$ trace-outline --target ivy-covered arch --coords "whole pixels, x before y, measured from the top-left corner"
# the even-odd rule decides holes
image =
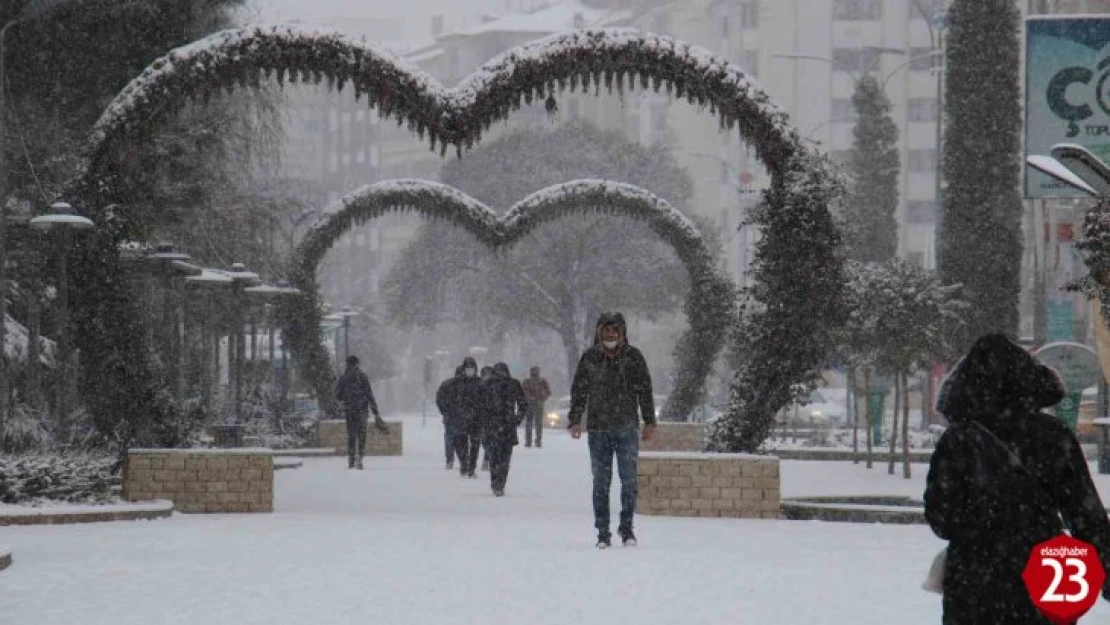
[[[681,417],[690,412],[721,347],[734,310],[732,282],[714,265],[701,234],[693,223],[671,205],[642,188],[627,184],[597,180],[581,180],[555,185],[530,195],[500,217],[484,204],[448,185],[422,180],[395,180],[364,186],[344,197],[326,211],[330,217],[308,233],[296,252],[293,281],[303,295],[286,303],[282,311],[288,340],[322,403],[330,408],[335,380],[320,334],[321,309],[315,277],[320,262],[335,242],[352,228],[394,210],[410,211],[431,219],[445,219],[465,229],[496,252],[512,246],[542,224],[585,212],[607,212],[642,220],[673,248],[691,277],[691,289],[685,308],[691,326],[679,342],[677,354],[679,378],[663,412],[664,418]]]
[[[763,232],[754,256],[756,287],[750,290],[743,344],[744,363],[733,388],[724,448],[752,450],[754,440],[763,441],[775,411],[789,400],[792,386],[812,382],[829,348],[841,304],[841,264],[827,204],[837,195],[837,185],[826,164],[810,152],[788,120],[764,90],[737,67],[694,45],[630,29],[581,30],[555,35],[515,48],[489,61],[455,88],[443,88],[435,79],[380,48],[336,34],[290,27],[254,27],[218,33],[172,52],[154,62],[116,97],[93,129],[72,194],[81,196],[91,217],[101,223],[106,217],[100,208],[120,199],[112,190],[119,160],[129,142],[142,140],[151,129],[191,98],[205,98],[217,91],[260,85],[263,77],[328,83],[341,89],[348,85],[384,116],[394,118],[444,151],[453,144],[459,152],[474,145],[493,123],[505,119],[525,103],[567,90],[654,88],[708,108],[719,120],[723,131],[737,129],[769,171],[773,180],[752,220]],[[783,289],[784,278],[813,280],[809,290]],[[96,315],[118,315],[100,302],[85,302]],[[108,286],[110,274],[91,275],[94,285]],[[816,236],[832,237],[830,246]]]

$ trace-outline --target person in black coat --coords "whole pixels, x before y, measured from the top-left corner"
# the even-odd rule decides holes
[[[347,367],[345,372],[338,381],[334,397],[343,405],[348,437],[348,452],[349,468],[363,469],[363,458],[365,446],[367,422],[370,411],[374,414],[376,425],[380,430],[384,428],[368,377],[359,367],[359,359],[355,356],[349,356],[346,361]]]
[[[491,487],[494,494],[499,497],[504,495],[514,446],[519,444],[517,429],[523,420],[527,407],[527,403],[521,383],[512,377],[507,365],[503,362],[494,365],[493,376],[488,383],[488,388],[490,404],[484,429],[490,463]]]
[[[951,421],[932,455],[924,497],[926,518],[935,535],[949,541],[943,586],[943,625],[1049,624],[1034,605],[1021,575],[1035,545],[1060,535],[1065,528],[1076,538],[1094,545],[1105,567],[1110,568],[1110,521],[1092,480],[1081,446],[1073,433],[1059,419],[1038,411],[1062,400],[1065,390],[1057,375],[1003,335],[988,335],[978,340],[942,388],[938,411]],[[1110,581],[1101,591],[1110,600]]]
[[[478,456],[481,446],[481,428],[484,399],[484,391],[477,364],[474,358],[466,357],[463,363],[463,376],[458,382],[456,388],[457,413],[459,417],[459,423],[456,435],[456,446],[461,463],[460,476],[477,479],[476,471]]]
[[[444,430],[445,470],[453,470],[456,452],[455,443],[456,418],[454,412],[456,402],[454,398],[457,381],[463,376],[463,368],[460,364],[455,371],[454,376],[443,381],[437,389],[435,401],[438,409],[441,413]]]
[[[489,381],[493,378],[493,367],[489,366],[483,366],[480,372],[481,384],[481,412],[479,418],[482,455],[481,471],[489,471],[489,456],[488,445],[485,434],[485,430],[489,421],[489,414],[492,409],[492,398]]]

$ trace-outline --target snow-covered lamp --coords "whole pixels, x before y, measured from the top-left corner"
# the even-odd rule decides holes
[[[88,229],[93,227],[94,223],[89,219],[78,214],[68,202],[55,202],[50,206],[50,211],[30,220],[30,226],[42,230],[48,230],[59,228]]]

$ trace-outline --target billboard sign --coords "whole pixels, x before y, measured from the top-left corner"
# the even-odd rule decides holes
[[[1037,16],[1026,19],[1025,156],[1049,154],[1053,146],[1060,143],[1071,143],[1084,146],[1104,161],[1110,161],[1110,16]],[[1088,198],[1085,194],[1030,168],[1025,167],[1024,192],[1027,199]]]

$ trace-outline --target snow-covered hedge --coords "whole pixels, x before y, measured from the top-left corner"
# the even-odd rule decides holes
[[[80,172],[69,191],[102,227],[110,221],[112,202],[126,203],[130,199],[114,196],[115,159],[128,144],[139,141],[191,99],[205,99],[216,91],[258,86],[267,77],[352,87],[355,95],[441,148],[454,145],[459,153],[477,143],[484,132],[526,103],[568,90],[587,90],[660,89],[702,107],[753,148],[774,179],[751,223],[764,234],[753,258],[757,287],[748,293],[751,313],[741,319],[740,343],[750,362],[736,378],[726,431],[748,428],[745,436],[725,436],[720,442],[727,451],[754,451],[760,441],[754,441],[797,384],[811,383],[831,347],[830,326],[838,317],[843,283],[835,233],[827,207],[839,190],[828,169],[812,156],[785,114],[756,82],[737,67],[703,49],[669,38],[628,29],[589,29],[558,34],[514,48],[492,59],[452,90],[378,47],[314,29],[253,27],[218,33],[158,58],[116,97],[98,121],[86,147]],[[157,385],[144,370],[142,357],[110,345],[130,312],[115,285],[116,263],[96,263],[96,253],[83,254],[92,275],[84,276],[82,331],[104,335],[82,347],[88,363],[124,362],[104,374],[119,380],[98,380],[92,390]],[[725,311],[718,303],[726,286],[708,273],[694,279],[710,306],[687,309],[693,328],[704,328]],[[708,371],[724,333],[712,337],[696,332],[678,349],[678,358]],[[159,422],[169,420],[171,407],[147,389],[128,400]],[[700,373],[685,368],[678,385],[680,397],[693,390]],[[119,213],[111,249],[132,230],[125,221],[137,216]],[[327,362],[311,355],[301,369],[329,375]],[[296,319],[314,319],[313,302],[302,298]],[[314,328],[293,339],[302,345],[319,342]],[[108,245],[87,236],[80,246]],[[102,404],[125,403],[106,392]],[[141,418],[119,406],[130,421],[141,422]],[[312,275],[300,275],[301,286],[315,281]],[[103,332],[107,318],[113,327]]]
[[[716,268],[697,228],[686,216],[656,195],[634,185],[598,180],[581,180],[550,186],[523,199],[499,218],[493,210],[457,189],[440,183],[420,180],[396,180],[365,186],[349,194],[327,209],[328,219],[308,233],[296,253],[295,285],[303,295],[280,308],[295,356],[299,361],[325,364],[329,361],[319,336],[321,310],[315,278],[317,266],[331,246],[351,228],[394,210],[411,210],[431,219],[447,219],[469,231],[493,251],[516,244],[534,229],[547,222],[589,212],[611,212],[642,220],[672,246],[688,271],[693,285],[686,307],[690,328],[679,342],[677,381],[662,413],[663,419],[682,419],[693,409],[719,352],[733,312],[733,290],[730,280]],[[324,406],[330,406],[335,380],[330,365],[304,368]]]
[[[62,501],[74,503],[102,502],[112,500],[112,486],[118,483],[118,476],[113,476],[112,470],[118,458],[82,454],[72,455],[35,454],[20,456],[0,455],[0,503],[11,504],[34,503],[41,500]]]

